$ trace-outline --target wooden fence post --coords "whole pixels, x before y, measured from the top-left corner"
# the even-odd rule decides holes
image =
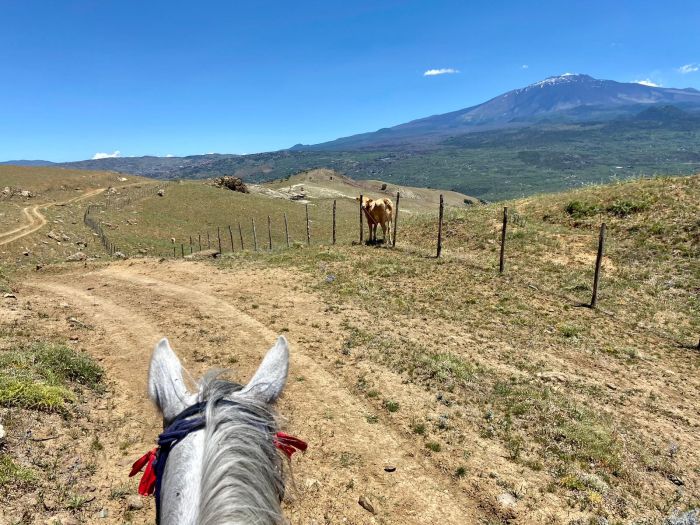
[[[503,274],[505,263],[505,247],[507,235],[508,213],[508,208],[504,207],[503,211],[502,228],[501,242],[499,264],[499,273]]]
[[[240,236],[241,249],[243,252],[244,248],[244,243],[243,238],[242,229],[240,221],[238,222],[239,238]]]
[[[606,224],[602,222],[599,236],[598,249],[595,266],[594,280],[593,285],[593,291],[590,306],[591,308],[595,308],[597,301],[600,273],[604,251],[604,247],[606,232]]]
[[[267,220],[268,218],[268,235],[269,247],[269,251],[272,251],[272,245],[271,226],[271,218],[268,214]]]
[[[201,234],[200,232],[198,235],[198,241],[199,251],[202,251]]]
[[[221,241],[220,228],[221,227],[217,226],[217,234],[218,242],[219,254],[222,254],[222,248]]]
[[[396,201],[396,208],[393,220],[394,224],[393,225],[393,232],[392,247],[396,247],[397,222],[399,213],[400,193],[401,192],[397,192]]]
[[[359,211],[360,228],[359,232],[360,232],[359,236],[360,244],[362,244],[364,235],[363,228],[363,194],[360,194]]]
[[[228,225],[228,229],[230,237],[231,248],[231,252],[233,253],[235,252],[234,245],[232,230],[230,225]]]
[[[288,221],[286,211],[284,214],[285,234],[286,238],[286,242],[288,249],[290,246],[290,241],[288,225]]]
[[[193,252],[193,241],[192,236],[189,236],[189,238],[190,254],[194,253]]]
[[[208,249],[211,249],[210,235],[208,231],[207,232],[207,243]]]
[[[307,245],[309,245],[310,247],[311,242],[310,229],[309,212],[308,208],[308,204],[305,205],[306,211],[306,221],[307,241]]]
[[[332,244],[335,245],[336,243],[336,201],[335,198],[333,202],[332,217]]]
[[[442,247],[442,229],[444,210],[444,198],[442,194],[440,195],[439,210],[438,237],[437,244],[437,258],[441,257]]]
[[[252,223],[252,227],[254,244],[254,251],[258,252],[258,246],[257,242],[256,229],[254,218],[251,219]]]
[[[181,243],[181,257],[184,258],[184,243]]]

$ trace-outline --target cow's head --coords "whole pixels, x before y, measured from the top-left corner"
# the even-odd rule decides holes
[[[374,200],[366,196],[362,196],[362,206],[365,208],[369,208],[370,205],[373,201]],[[359,202],[360,201],[360,197],[356,197],[355,200]]]

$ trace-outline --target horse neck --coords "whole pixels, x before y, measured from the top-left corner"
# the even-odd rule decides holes
[[[200,493],[199,524],[210,525],[223,523],[271,525],[282,522],[280,500],[284,489],[281,471],[281,462],[273,442],[274,420],[265,407],[249,402],[233,405],[216,405],[216,400],[209,400],[206,417],[207,425],[205,430]]]

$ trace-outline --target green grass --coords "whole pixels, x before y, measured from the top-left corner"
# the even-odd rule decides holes
[[[432,452],[436,453],[441,451],[441,446],[439,443],[430,441],[425,444],[425,447]]]
[[[392,400],[387,399],[385,400],[384,400],[383,404],[387,411],[393,413],[398,411],[401,405],[397,402]]]
[[[82,385],[94,390],[100,390],[103,376],[103,370],[88,356],[61,344],[35,343],[24,347],[10,350],[0,353],[0,405],[52,411],[64,411],[66,403],[75,402],[75,395],[71,389],[71,385]]]
[[[36,473],[31,469],[17,465],[8,454],[0,453],[0,488],[21,488],[30,486],[34,484],[36,480]]]

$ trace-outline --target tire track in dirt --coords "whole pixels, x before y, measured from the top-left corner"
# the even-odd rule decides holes
[[[28,235],[42,228],[48,221],[41,211],[53,206],[62,206],[74,203],[97,195],[105,191],[105,187],[88,191],[77,197],[61,202],[53,202],[28,206],[21,210],[26,219],[27,223],[15,229],[0,233],[0,246],[11,243]]]
[[[367,409],[364,402],[347,389],[334,374],[305,353],[302,345],[294,344],[288,389],[280,404],[280,411],[288,422],[288,430],[310,440],[312,449],[302,460],[295,460],[295,476],[305,481],[298,484],[298,498],[287,506],[287,512],[293,523],[315,519],[334,524],[346,519],[348,523],[464,523],[477,522],[478,504],[448,484],[447,478],[425,459],[414,453],[413,445],[392,428],[381,423],[370,424],[366,419]],[[194,310],[205,314],[196,322],[218,330],[222,322],[231,335],[231,351],[239,361],[235,367],[251,372],[277,333],[225,300],[180,283],[191,282],[193,270],[211,279],[211,268],[190,266],[178,275],[170,265],[167,273],[138,264],[128,266],[121,264],[78,276],[70,284],[40,281],[31,283],[32,287],[71,300],[87,313],[117,348],[101,341],[96,349],[109,375],[118,383],[117,397],[131,410],[142,411],[147,405],[145,381],[151,348],[160,335],[176,329],[164,303],[178,314],[191,317]],[[175,337],[172,344],[187,363],[197,351],[191,340]],[[369,514],[357,504],[358,489],[372,498],[379,510],[377,515]],[[353,470],[352,476],[337,465],[343,457],[364,458]],[[153,418],[144,431],[156,437],[158,421],[151,408],[142,418]],[[394,474],[386,474],[382,468],[388,463],[399,464],[401,468]],[[341,417],[326,418],[330,409]],[[91,287],[90,294],[84,291],[85,286]],[[303,376],[304,382],[293,379]],[[139,274],[145,267],[147,275]]]

